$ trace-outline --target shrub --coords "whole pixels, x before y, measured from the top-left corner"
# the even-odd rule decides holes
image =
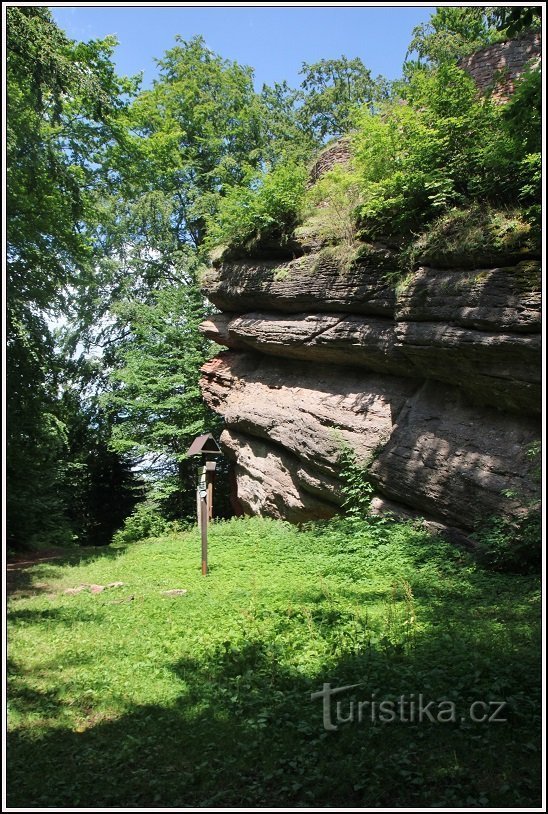
[[[541,561],[541,550],[542,526],[540,509],[532,509],[521,519],[512,519],[504,517],[492,517],[473,536],[477,544],[477,556],[480,562],[493,570],[523,573],[535,572],[540,569]]]
[[[296,230],[297,234],[306,230],[313,232],[320,243],[354,245],[356,238],[356,211],[361,201],[361,195],[358,176],[348,168],[336,165],[326,173],[305,193],[303,204],[303,217],[308,220]]]
[[[479,528],[474,536],[477,543],[477,556],[483,563],[496,570],[526,573],[540,570],[542,558],[542,521],[540,499],[526,500],[521,516],[514,518],[497,516],[489,518],[485,524]],[[531,476],[540,486],[542,478],[541,465],[541,443],[538,439],[527,447],[527,454],[533,463]],[[505,493],[512,497],[517,496],[511,493]]]
[[[528,157],[528,152],[504,106],[479,97],[473,80],[455,65],[445,63],[436,70],[416,72],[406,88],[406,99],[388,104],[378,117],[365,109],[357,119],[358,128],[353,137],[354,162],[360,181],[363,203],[360,208],[360,222],[364,236],[372,238],[399,234],[407,239],[412,232],[446,211],[469,202],[490,202],[498,207],[515,202],[519,196],[530,195],[532,186],[537,183],[536,163]]]
[[[222,245],[234,248],[250,249],[262,240],[275,239],[283,242],[288,238],[298,219],[306,187],[307,171],[305,167],[293,162],[288,162],[279,165],[270,172],[259,175],[249,173],[243,186],[231,187],[221,201],[217,213],[209,219],[206,244],[209,249]]]
[[[341,441],[338,461],[340,466],[340,479],[342,483],[341,491],[344,498],[343,507],[347,515],[355,520],[369,516],[374,489],[368,475],[369,463],[360,465],[357,459],[355,451],[345,442]]]
[[[534,237],[540,245],[541,237],[541,218],[542,214],[541,199],[542,167],[542,156],[540,152],[525,155],[520,163],[519,170],[519,174],[521,181],[521,185],[519,193],[519,197],[524,206],[524,213],[532,227]]]
[[[160,513],[158,505],[154,500],[147,500],[138,504],[132,513],[126,519],[122,528],[113,536],[113,544],[126,544],[135,543],[151,537],[156,537],[175,532],[180,530],[180,524],[176,521],[166,520]]]

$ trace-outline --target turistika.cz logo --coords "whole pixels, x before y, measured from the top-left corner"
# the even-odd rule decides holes
[[[340,725],[356,723],[453,723],[469,721],[476,723],[505,723],[504,711],[507,705],[505,701],[474,700],[466,710],[459,711],[455,702],[448,700],[427,700],[423,693],[403,694],[394,699],[377,699],[376,693],[372,693],[369,699],[357,701],[353,699],[336,700],[335,697],[360,687],[361,683],[339,687],[332,687],[330,683],[324,683],[322,690],[311,693],[311,700],[322,699],[322,717],[324,729],[328,731],[337,731]]]

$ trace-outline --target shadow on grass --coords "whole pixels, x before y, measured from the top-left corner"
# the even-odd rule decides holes
[[[387,624],[360,630],[351,626],[352,614],[320,585],[291,596],[291,610],[282,591],[277,606],[268,590],[256,592],[257,603],[245,623],[245,637],[223,641],[200,659],[186,658],[171,665],[174,681],[185,688],[174,702],[135,706],[128,693],[125,711],[117,713],[80,698],[78,705],[86,728],[76,732],[58,693],[36,691],[32,671],[23,672],[13,665],[14,684],[10,702],[15,711],[49,720],[49,728],[13,730],[8,739],[9,806],[16,807],[482,807],[532,807],[540,805],[540,645],[531,611],[520,595],[532,587],[531,579],[495,577],[455,566],[455,578],[434,579],[420,569],[434,557],[425,537],[425,548],[410,548],[407,565],[416,571],[414,602],[422,633],[403,634],[403,617],[391,615],[390,593],[350,574],[341,590],[344,601],[357,606],[386,599]],[[420,693],[426,702],[450,701],[455,704],[455,721],[410,720],[409,706],[397,720],[384,722],[372,714],[372,701],[417,700]],[[310,641],[328,641],[331,648],[319,668],[288,654],[292,640],[284,637],[286,628],[293,624],[310,625]],[[310,699],[327,681],[334,687],[360,685],[333,698],[330,713],[337,730],[324,729],[322,701]],[[469,715],[471,703],[505,702],[502,722],[474,722]],[[72,621],[61,614],[48,617],[48,623]],[[358,721],[357,702],[365,702],[365,714]],[[351,717],[346,723],[337,721],[337,700],[341,718]],[[35,617],[22,617],[19,621],[33,623]]]
[[[75,614],[73,609],[69,607],[59,607],[61,608],[31,609],[26,608],[10,610],[9,615],[9,622],[11,627],[19,624],[26,625],[36,624],[39,625],[44,625],[50,628],[56,625],[74,626],[75,620]],[[88,612],[78,609],[78,621],[83,622],[98,623],[104,614],[101,613],[101,609],[95,606],[92,611]]]
[[[281,665],[281,644],[257,635],[251,640],[223,643],[203,661],[188,659],[173,664],[174,677],[185,682],[186,689],[173,704],[140,706],[106,722],[97,709],[83,733],[54,726],[37,741],[28,729],[12,732],[8,744],[9,806],[100,807],[196,807],[279,806],[354,807],[451,806],[539,806],[540,771],[538,696],[538,682],[531,664],[516,664],[514,653],[502,651],[486,665],[481,651],[468,653],[469,641],[442,638],[421,642],[404,652],[371,646],[358,653],[334,658],[312,677]],[[427,700],[454,698],[459,717],[453,722],[441,722],[399,720],[383,723],[366,713],[363,719],[339,723],[334,699],[330,714],[338,730],[326,731],[322,723],[322,701],[310,698],[327,681],[334,687],[359,683],[360,687],[339,695],[341,719],[350,715],[350,701],[382,700],[424,692]],[[464,716],[471,700],[489,700],[500,697],[499,677],[506,677],[506,723],[475,723]],[[14,706],[34,705],[37,714],[62,716],[58,698],[34,693],[21,682]]]
[[[103,546],[99,547],[82,547],[70,549],[59,549],[54,552],[42,557],[39,552],[29,552],[26,559],[16,559],[7,563],[6,584],[8,594],[21,598],[49,592],[50,588],[47,580],[51,577],[51,567],[77,566],[90,563],[95,560],[107,558],[116,559],[125,550],[126,546]]]

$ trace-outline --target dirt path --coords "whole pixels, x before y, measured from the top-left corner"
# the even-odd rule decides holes
[[[30,551],[10,556],[6,564],[6,589],[8,594],[20,593],[29,595],[43,591],[48,587],[46,583],[38,582],[33,582],[32,577],[26,574],[27,570],[33,566],[56,561],[68,563],[72,561],[81,559],[90,549],[84,548],[73,550],[54,548],[34,552]],[[97,549],[91,549],[95,553]]]
[[[33,557],[32,555],[25,555],[25,558],[17,559],[13,559],[7,562],[7,571],[10,572],[22,569],[42,562],[46,562],[67,557],[67,555],[58,553],[45,556],[40,551],[40,556]]]

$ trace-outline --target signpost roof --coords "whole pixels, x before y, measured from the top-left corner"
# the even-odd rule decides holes
[[[187,457],[204,454],[217,455],[221,455],[222,453],[218,444],[211,433],[207,433],[199,436],[193,441],[187,452]]]

